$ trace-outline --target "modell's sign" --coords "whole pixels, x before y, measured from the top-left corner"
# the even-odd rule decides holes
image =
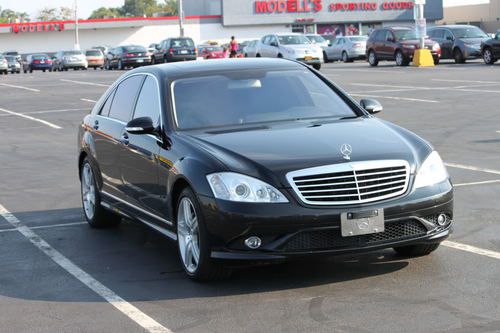
[[[35,23],[31,24],[17,24],[12,26],[12,30],[10,30],[14,33],[42,32],[55,31],[63,31],[64,29],[64,24],[62,23]]]
[[[346,2],[333,2],[325,5],[322,0],[257,0],[255,3],[255,13],[259,14],[270,13],[300,13],[319,12],[325,10],[332,12],[372,11],[381,10],[404,10],[413,9],[414,5],[414,1],[368,1]]]

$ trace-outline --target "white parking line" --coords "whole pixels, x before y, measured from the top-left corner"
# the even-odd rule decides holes
[[[482,81],[464,80],[460,80],[442,79],[432,79],[432,81],[443,82],[449,82],[468,83],[476,83],[493,84],[500,84],[500,81]]]
[[[489,184],[500,183],[500,179],[496,179],[498,180],[481,181],[477,182],[463,183],[455,184],[452,186],[457,187],[469,186],[478,185],[482,185]]]
[[[441,244],[447,247],[448,247],[459,250],[476,254],[483,256],[489,257],[495,259],[500,259],[500,252],[489,250],[484,249],[473,246],[455,242],[451,241],[443,241]]]
[[[386,73],[395,74],[393,73],[400,74],[405,74],[407,73],[400,70],[398,71],[381,70],[375,69],[357,69],[337,68],[332,68],[328,67],[330,68],[325,68],[321,71],[328,71],[330,75],[330,71],[332,72],[341,71],[354,72],[373,73]]]
[[[57,224],[51,225],[35,226],[31,227],[32,230],[39,229],[49,229],[62,227],[66,227],[80,225],[87,224],[87,222],[72,222],[74,223]],[[0,233],[14,232],[18,230],[15,228],[11,228],[13,229],[6,229],[0,230]]]
[[[27,115],[20,113],[15,112],[1,108],[0,107],[0,112],[3,112],[11,115],[16,116],[27,119],[44,124],[45,125],[55,129],[61,129],[63,128],[59,126],[47,121],[40,119]]]
[[[1,86],[4,86],[14,88],[21,89],[33,92],[40,92],[40,90],[32,88],[25,87],[21,86],[8,84],[2,83],[0,83]]]
[[[399,100],[416,102],[431,103],[439,103],[439,101],[433,100],[420,99],[410,98],[400,97],[388,96],[376,95],[358,94],[354,94],[350,93],[349,95],[358,97],[362,97],[377,98],[388,99]]]
[[[96,83],[85,81],[79,81],[64,79],[60,79],[60,81],[66,82],[83,85],[89,85],[103,87],[109,87],[109,85],[104,84]]]
[[[26,115],[33,114],[37,114],[56,113],[63,112],[82,111],[87,111],[90,109],[60,109],[58,110],[51,110],[37,111],[23,112],[22,114]],[[0,117],[5,117],[12,116],[14,115],[8,114],[0,114]]]
[[[489,169],[476,167],[472,166],[463,165],[454,163],[445,163],[446,166],[456,168],[474,171],[482,172],[500,175],[500,171],[498,170]]]
[[[82,98],[79,100],[92,103],[96,103],[97,101],[90,99]]]
[[[374,87],[391,88],[398,89],[421,90],[437,90],[444,91],[467,92],[491,93],[500,93],[500,90],[492,90],[474,89],[458,87],[426,87],[395,85],[378,84],[364,83],[348,83],[354,86]]]
[[[0,204],[0,215],[20,233],[30,241],[35,246],[57,264],[66,271],[100,296],[113,306],[148,332],[153,333],[171,333],[171,331],[141,311],[136,307],[125,300],[77,266],[71,261],[56,250],[49,244],[39,236],[30,228],[22,224],[21,221]]]

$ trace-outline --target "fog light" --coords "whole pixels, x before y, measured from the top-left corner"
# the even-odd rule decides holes
[[[244,242],[247,247],[251,249],[256,249],[260,247],[262,243],[261,239],[260,238],[256,236],[252,236],[245,240],[245,242]]]
[[[444,214],[440,214],[437,218],[437,224],[442,227],[446,225],[448,219],[446,215]]]

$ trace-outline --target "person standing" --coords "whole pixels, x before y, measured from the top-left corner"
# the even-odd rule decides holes
[[[230,48],[229,46],[230,52],[230,58],[236,58],[237,56],[238,46],[238,42],[236,40],[234,36],[231,37]]]

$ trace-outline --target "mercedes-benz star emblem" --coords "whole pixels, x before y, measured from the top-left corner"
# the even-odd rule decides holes
[[[350,160],[350,156],[352,153],[352,149],[351,145],[347,144],[343,144],[340,150],[342,154],[344,159],[349,160]]]

